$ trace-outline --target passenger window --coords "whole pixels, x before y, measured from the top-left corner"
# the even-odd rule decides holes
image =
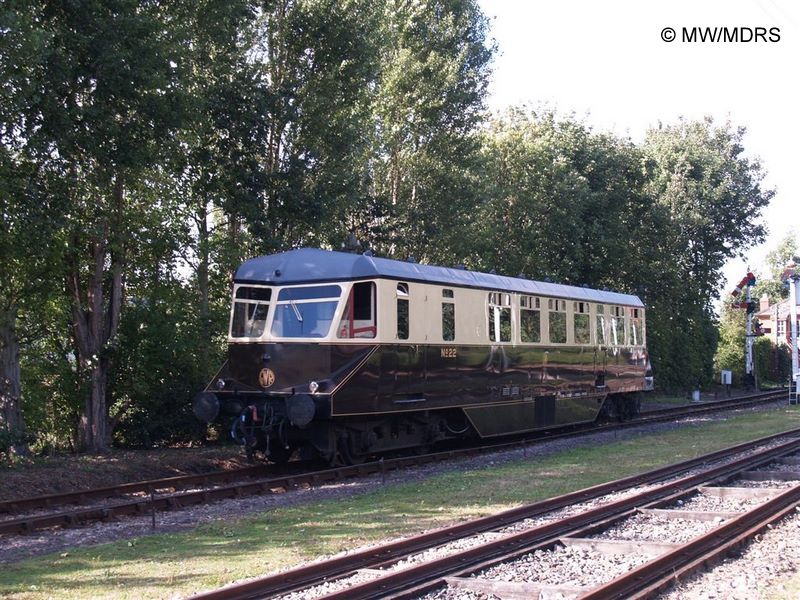
[[[522,296],[520,299],[520,338],[522,342],[529,343],[539,343],[541,340],[541,321],[540,298],[528,296]]]
[[[591,341],[591,330],[589,310],[589,304],[585,302],[573,302],[574,314],[574,342],[577,344],[589,344]]]
[[[451,303],[442,303],[442,335],[444,341],[453,341],[455,338],[455,304]]]
[[[643,318],[642,311],[636,307],[630,310],[631,317],[630,319],[629,336],[630,344],[635,346],[640,345],[644,345],[643,334]]]
[[[375,284],[371,282],[361,282],[353,285],[338,328],[338,338],[376,338]]]
[[[488,296],[489,300],[488,315],[488,328],[490,341],[497,342],[511,342],[511,309],[510,294],[497,292],[491,292]]]
[[[549,317],[549,339],[550,343],[566,343],[567,337],[566,300],[548,299]]]
[[[444,341],[453,341],[455,338],[455,305],[452,299],[454,298],[454,293],[452,289],[442,289],[442,337]]]
[[[605,311],[605,307],[599,303],[596,307],[596,343],[599,345],[603,345],[607,344],[607,332]]]
[[[624,308],[620,306],[612,306],[611,327],[611,341],[613,345],[625,345],[625,325]]]
[[[397,303],[397,335],[398,339],[408,339],[409,335],[409,291],[408,284],[404,283],[398,283],[396,291]]]

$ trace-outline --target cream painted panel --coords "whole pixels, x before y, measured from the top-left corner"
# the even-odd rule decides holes
[[[455,288],[454,293],[456,304],[456,344],[488,344],[487,317],[487,304],[488,290],[462,289]]]
[[[397,341],[396,303],[396,288],[398,282],[386,280],[376,280],[377,292],[377,311],[378,331],[377,342],[386,344]]]

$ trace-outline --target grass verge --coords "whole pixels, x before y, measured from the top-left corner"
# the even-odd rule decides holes
[[[205,525],[189,532],[156,535],[61,553],[4,566],[0,575],[0,597],[30,600],[46,598],[160,598],[181,597],[239,579],[289,567],[322,555],[330,554],[388,537],[411,534],[434,527],[495,512],[647,470],[769,434],[800,426],[800,408],[782,407],[773,411],[743,415],[716,422],[699,420],[667,432],[642,436],[594,447],[584,447],[496,466],[490,460],[480,469],[447,473],[408,483],[387,486],[357,496],[278,509],[261,515]]]

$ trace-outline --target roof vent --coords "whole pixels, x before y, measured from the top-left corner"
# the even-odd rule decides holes
[[[460,270],[466,270],[466,269],[465,265],[461,264],[456,264],[454,268]]]
[[[409,256],[406,258],[406,262],[411,263],[415,263],[417,262],[415,258],[413,256]]]
[[[343,252],[356,253],[361,249],[361,245],[358,240],[354,232],[350,231],[346,237],[345,241],[342,246]]]
[[[280,269],[276,269],[274,272],[275,277],[280,277],[281,275],[282,274]]]
[[[364,256],[371,257],[373,256],[373,254],[372,250],[368,250],[363,253]]]

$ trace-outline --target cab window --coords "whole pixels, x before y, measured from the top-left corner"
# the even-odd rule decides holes
[[[261,337],[265,329],[271,296],[272,288],[262,288],[247,286],[240,286],[235,293],[231,323],[231,337],[238,338],[246,338]]]
[[[629,336],[630,344],[634,346],[640,345],[644,345],[643,311],[638,308],[632,308],[630,311],[630,317]]]
[[[281,289],[278,295],[272,324],[271,333],[274,337],[293,338],[322,338],[328,335],[341,294],[341,287],[337,285],[325,285],[323,286],[293,287]]]

